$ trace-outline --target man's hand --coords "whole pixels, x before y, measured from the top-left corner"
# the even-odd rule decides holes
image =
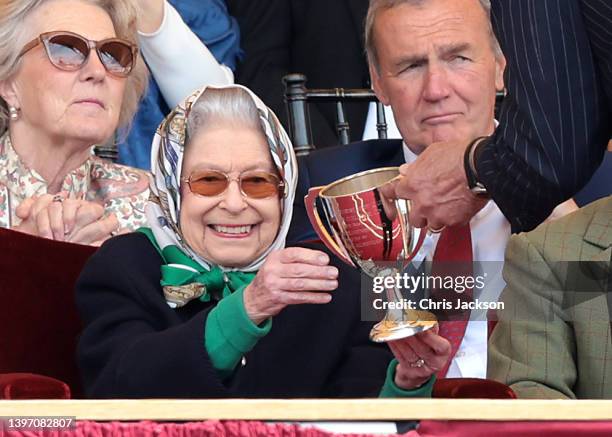
[[[385,197],[410,199],[412,203],[409,219],[412,225],[420,228],[439,229],[445,226],[465,224],[481,209],[486,205],[487,199],[477,197],[469,190],[463,162],[467,142],[453,142],[449,143],[435,143],[428,146],[412,164],[405,164],[400,167],[401,177],[393,183],[380,189]]]

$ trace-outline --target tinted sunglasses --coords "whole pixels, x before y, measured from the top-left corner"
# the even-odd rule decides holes
[[[285,196],[285,183],[276,175],[268,172],[258,171],[249,171],[241,173],[237,178],[232,178],[224,172],[213,170],[202,170],[192,173],[187,179],[183,179],[188,185],[192,193],[203,196],[216,196],[225,192],[231,181],[238,181],[241,193],[247,197],[257,199],[269,198],[275,196]]]
[[[19,55],[20,57],[33,48],[42,43],[45,49],[46,54],[51,64],[61,70],[74,71],[83,67],[87,61],[92,49],[94,49],[107,72],[112,75],[123,78],[128,76],[134,65],[137,55],[137,46],[128,41],[117,38],[111,38],[98,41],[89,40],[75,33],[64,31],[56,31],[43,33],[25,45]]]

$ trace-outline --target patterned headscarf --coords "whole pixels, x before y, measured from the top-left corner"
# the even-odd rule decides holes
[[[275,115],[259,98],[248,89],[239,85],[210,87],[215,89],[238,88],[245,90],[252,99],[258,111],[261,128],[266,138],[274,164],[279,174],[286,184],[286,195],[280,199],[282,215],[279,231],[271,246],[247,266],[236,268],[228,268],[216,265],[197,254],[183,238],[179,223],[181,199],[180,192],[180,183],[187,129],[187,121],[191,108],[208,87],[202,88],[191,95],[174,109],[159,126],[153,141],[151,155],[151,196],[146,208],[146,214],[149,226],[160,251],[170,252],[178,250],[189,258],[189,262],[169,264],[173,269],[183,269],[188,272],[194,270],[194,261],[196,267],[200,267],[205,271],[217,270],[222,272],[227,281],[227,272],[257,272],[271,251],[283,248],[291,220],[297,181],[297,163],[290,139]],[[186,302],[173,302],[164,286],[166,298],[170,306],[180,306]],[[187,300],[199,296],[191,296]]]

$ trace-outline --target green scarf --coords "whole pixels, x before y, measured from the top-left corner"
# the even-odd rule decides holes
[[[162,277],[161,284],[167,301],[170,306],[177,307],[183,306],[191,300],[198,298],[203,302],[209,302],[211,297],[219,300],[248,285],[255,278],[256,272],[224,271],[219,266],[214,266],[211,270],[207,270],[180,250],[177,245],[168,245],[161,250],[150,228],[142,227],[136,230],[146,235],[164,260],[161,270]]]

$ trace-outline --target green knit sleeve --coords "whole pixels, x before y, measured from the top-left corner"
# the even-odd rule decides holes
[[[393,359],[388,366],[385,382],[380,392],[379,397],[384,398],[391,398],[400,397],[404,398],[431,397],[436,376],[434,375],[423,385],[413,390],[404,390],[397,386],[394,381],[396,369],[398,363],[396,359]]]
[[[223,379],[231,375],[241,358],[255,346],[259,339],[265,336],[271,330],[272,320],[268,319],[260,325],[255,325],[249,318],[244,308],[243,295],[246,285],[220,300],[217,306],[211,310],[206,321],[204,337],[206,350],[214,367]]]

